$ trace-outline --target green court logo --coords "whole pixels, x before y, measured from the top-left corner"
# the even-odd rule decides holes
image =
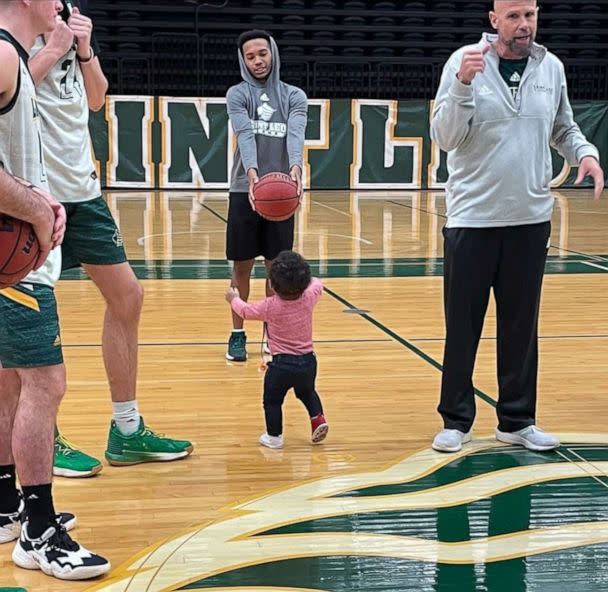
[[[608,551],[608,435],[559,434],[564,445],[552,453],[536,453],[520,448],[502,446],[492,439],[477,440],[456,455],[445,455],[427,449],[376,471],[345,474],[298,485],[234,506],[224,518],[185,532],[142,553],[107,580],[90,590],[113,592],[132,590],[193,590],[257,592],[317,591],[338,592],[491,591],[608,590],[608,576],[605,569]]]

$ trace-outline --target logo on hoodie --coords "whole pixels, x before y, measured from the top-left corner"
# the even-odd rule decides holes
[[[259,99],[263,102],[257,107],[256,112],[259,119],[252,120],[252,128],[255,134],[257,134],[269,137],[284,138],[287,134],[287,124],[282,122],[272,122],[270,121],[276,111],[277,110],[270,105],[270,99],[266,93],[263,93]]]

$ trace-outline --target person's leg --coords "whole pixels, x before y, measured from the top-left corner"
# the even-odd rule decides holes
[[[445,429],[469,433],[475,416],[475,402],[472,378],[475,360],[498,257],[498,229],[444,228],[444,299],[446,331],[440,402],[438,410],[443,419]]]
[[[293,386],[291,373],[284,366],[280,361],[273,361],[269,363],[264,379],[264,390],[263,401],[266,425],[266,431],[268,435],[277,438],[283,435],[282,405],[289,389]]]
[[[302,402],[306,409],[310,418],[311,424],[311,438],[313,443],[319,443],[325,439],[327,435],[329,427],[325,418],[321,401],[315,386],[317,371],[317,360],[314,354],[300,357],[300,365],[301,371],[297,373],[297,377],[294,383],[294,390],[297,398]]]
[[[21,385],[17,373],[13,370],[0,369],[0,543],[6,543],[18,538],[20,531],[20,514],[22,509],[21,500],[16,484],[16,469],[12,449],[12,434],[14,418],[17,407]]]
[[[312,354],[306,356],[302,356],[298,362],[297,372],[294,372],[294,391],[296,396],[302,403],[305,407],[311,419],[323,414],[323,409],[322,404],[315,387],[317,371],[317,361],[315,356]]]
[[[250,290],[250,285],[251,273],[255,263],[254,259],[242,261],[234,261],[233,266],[231,282],[231,287],[236,287],[239,291],[240,296],[244,301],[248,301]],[[244,320],[232,311],[233,330],[243,330]]]
[[[17,370],[21,383],[19,402],[16,410],[12,435],[12,446],[17,472],[24,496],[30,535],[35,538],[39,537],[55,519],[55,512],[51,492],[54,431],[58,408],[65,391],[65,365],[59,364],[50,366]]]
[[[111,567],[107,560],[90,552],[71,539],[55,511],[52,494],[53,446],[56,419],[59,405],[65,391],[65,365],[60,364],[45,367],[21,369],[17,370],[21,383],[21,390],[13,427],[12,446],[19,478],[24,497],[26,518],[22,525],[20,535],[12,555],[13,560],[18,566],[28,569],[41,569],[44,573],[63,579],[85,579],[106,573]]]
[[[497,307],[497,360],[499,391],[499,399],[497,407],[498,429],[503,432],[516,432],[536,423],[537,376],[538,364],[538,321],[542,284],[551,223],[542,224],[530,225],[505,229],[505,235],[495,288]]]
[[[125,263],[110,265],[83,264],[84,269],[100,291],[106,304],[102,337],[102,347],[104,362],[109,384],[112,401],[116,403],[131,402],[136,399],[136,389],[138,362],[138,333],[140,317],[143,304],[143,289],[129,264]],[[138,427],[138,420],[133,431]]]
[[[62,266],[64,270],[82,266],[100,290],[106,302],[106,306],[102,337],[102,351],[112,399],[119,402],[134,402],[137,367],[137,330],[144,292],[128,264],[121,234],[102,196],[88,201],[66,204],[67,220],[65,237],[62,246]],[[57,476],[77,478],[93,476],[103,469],[98,459],[81,451],[57,430],[55,434],[55,453],[53,473]],[[136,430],[138,424],[136,408],[133,412]]]
[[[262,218],[252,210],[247,193],[231,192],[229,196],[229,205],[226,235],[226,258],[233,263],[233,267],[231,285],[239,290],[240,295],[243,300],[247,301],[249,297],[251,273],[257,256],[261,254],[261,245],[260,240],[262,225]],[[246,337],[243,320],[233,312],[231,312],[233,329],[229,340],[226,359],[239,362],[247,360]]]

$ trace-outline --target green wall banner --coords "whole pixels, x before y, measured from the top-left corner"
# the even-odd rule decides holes
[[[221,98],[199,98],[132,96],[112,96],[107,99],[105,112],[91,114],[90,127],[100,176],[105,188],[178,189],[227,189],[236,141],[228,119],[225,100]],[[326,100],[315,99],[309,101],[309,115],[306,136],[304,168],[304,186],[313,189],[442,189],[447,178],[446,156],[430,138],[429,129],[432,101],[349,100],[344,99]],[[608,170],[608,102],[582,102],[573,103],[575,118],[585,135],[601,150],[603,170]],[[553,159],[555,187],[571,187],[577,175],[555,151]]]

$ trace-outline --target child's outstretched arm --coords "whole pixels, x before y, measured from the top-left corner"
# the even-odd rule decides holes
[[[237,315],[246,320],[257,320],[266,321],[268,317],[269,299],[249,304],[241,299],[237,287],[229,287],[225,294],[226,301],[230,303],[232,309]]]

